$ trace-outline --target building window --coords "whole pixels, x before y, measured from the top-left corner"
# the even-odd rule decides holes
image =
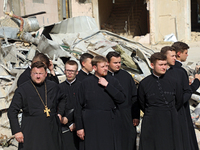
[[[44,3],[44,0],[33,0],[33,3]]]

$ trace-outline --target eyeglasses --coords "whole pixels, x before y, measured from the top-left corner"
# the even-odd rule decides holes
[[[68,73],[74,73],[78,70],[64,70]]]
[[[43,73],[36,73],[32,72],[32,74],[36,76],[37,75],[41,76],[45,74]]]

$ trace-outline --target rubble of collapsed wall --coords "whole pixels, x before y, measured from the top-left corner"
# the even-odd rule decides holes
[[[11,134],[9,122],[7,116],[7,110],[14,94],[14,92],[17,87],[17,80],[20,75],[30,64],[36,52],[41,52],[47,55],[53,62],[55,71],[58,77],[60,82],[65,81],[64,68],[64,63],[70,59],[78,62],[80,55],[86,52],[90,53],[93,55],[99,55],[106,56],[107,53],[111,51],[116,51],[120,53],[122,60],[122,68],[128,71],[132,76],[137,84],[145,77],[149,75],[151,70],[149,58],[154,51],[137,42],[135,42],[105,30],[99,30],[93,18],[87,16],[77,17],[67,19],[61,22],[32,31],[19,30],[19,24],[16,26],[12,24],[17,23],[11,18],[5,18],[0,21],[0,94],[0,146],[7,146],[12,143],[13,136]],[[200,88],[195,95],[193,93],[191,100],[191,107],[193,120],[198,127],[198,120],[200,112],[200,105],[197,104],[200,102]],[[189,71],[192,75],[194,71],[190,67]],[[35,21],[33,25],[37,25],[37,21]],[[20,115],[18,119],[22,119]],[[9,22],[6,25],[6,20]],[[42,29],[42,35],[40,33]],[[80,70],[80,63],[79,68]]]

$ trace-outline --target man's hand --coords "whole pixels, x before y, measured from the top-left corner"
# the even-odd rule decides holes
[[[62,117],[61,123],[63,124],[67,124],[68,123],[68,119],[66,117]]]
[[[16,140],[20,143],[23,143],[24,141],[24,137],[22,132],[19,132],[14,135]]]
[[[200,82],[200,74],[195,74],[195,78],[197,78]]]
[[[71,124],[69,128],[71,132],[75,130],[76,129],[75,124],[74,122],[72,125]]]
[[[139,124],[139,119],[133,119],[133,124],[134,126],[138,126]]]
[[[79,129],[81,130],[77,130],[77,136],[82,140],[84,140],[85,132],[84,134],[84,129]]]
[[[106,79],[102,77],[101,78],[100,76],[99,81],[98,83],[105,87],[109,84],[108,83]]]
[[[62,124],[62,117],[59,113],[58,115],[59,119]]]
[[[50,64],[48,68],[49,69],[51,74],[54,76],[55,76],[55,73],[53,69],[54,69],[54,66],[52,61],[50,59]]]
[[[189,84],[190,86],[193,82],[194,78],[193,76],[189,76]]]

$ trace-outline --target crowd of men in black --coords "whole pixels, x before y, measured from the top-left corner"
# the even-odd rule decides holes
[[[140,109],[144,112],[141,128],[139,150],[199,150],[190,112],[189,101],[192,93],[196,91],[200,83],[200,75],[195,73],[195,79],[189,82],[187,72],[181,66],[188,56],[188,51],[189,47],[186,43],[180,42],[176,42],[171,46],[166,46],[162,48],[160,52],[153,54],[150,59],[152,70],[152,74],[144,78],[139,84],[137,89],[132,76],[126,71],[121,68],[121,56],[116,52],[109,52],[106,57],[100,56],[93,57],[90,53],[83,53],[80,58],[81,70],[78,71],[78,65],[76,61],[70,59],[66,62],[64,72],[66,76],[66,80],[60,84],[56,75],[53,69],[53,65],[46,55],[39,53],[33,58],[31,66],[26,69],[21,75],[18,80],[18,85],[8,111],[8,115],[12,132],[19,144],[18,149],[21,150],[136,150],[136,141],[137,135],[136,128],[140,121]],[[18,112],[23,111],[22,122],[18,122]],[[48,68],[51,73],[46,73]],[[94,70],[94,74],[90,73]]]

